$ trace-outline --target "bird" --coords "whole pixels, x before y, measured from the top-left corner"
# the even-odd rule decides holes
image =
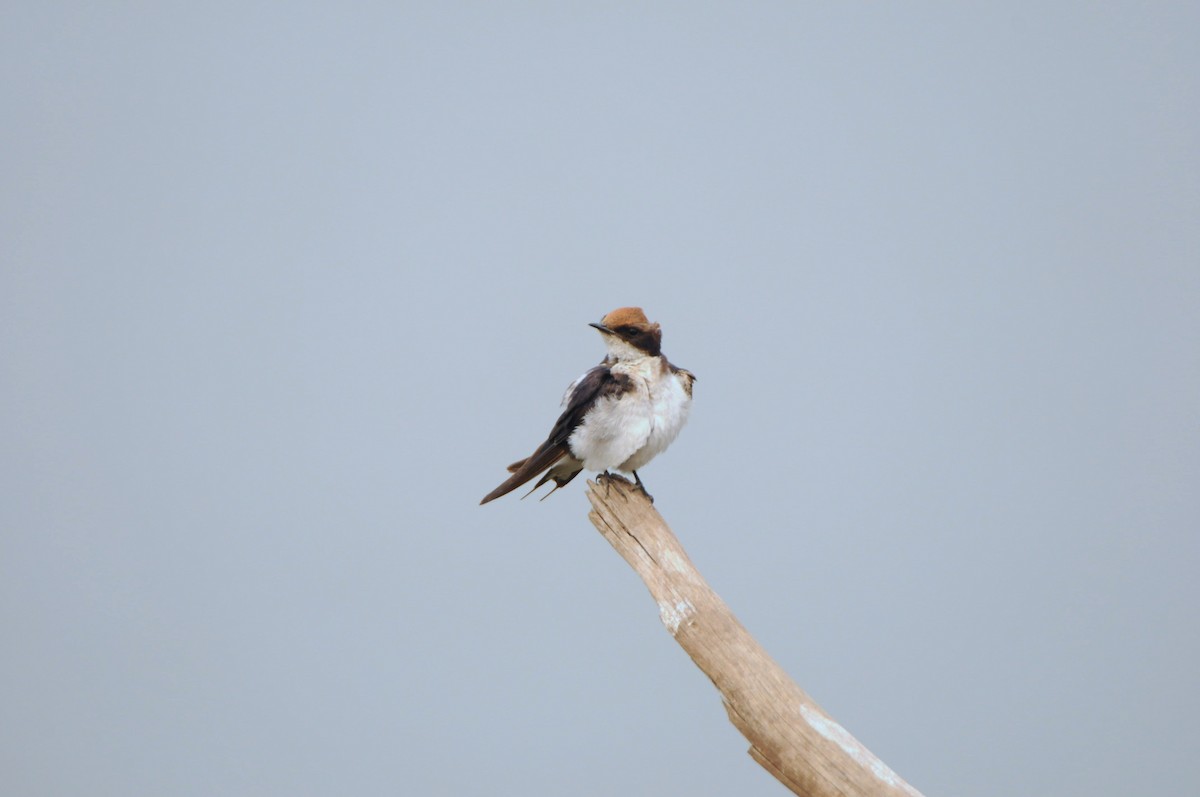
[[[551,480],[556,484],[541,500],[563,487],[584,469],[610,476],[613,469],[633,474],[636,486],[652,501],[637,472],[671,444],[686,423],[691,405],[695,375],[672,364],[661,352],[662,331],[658,323],[650,323],[640,307],[621,307],[603,316],[599,323],[588,324],[599,331],[607,350],[604,359],[570,384],[562,400],[563,410],[543,443],[528,457],[507,466],[512,475],[483,498],[481,505],[499,498],[542,475],[527,496]]]

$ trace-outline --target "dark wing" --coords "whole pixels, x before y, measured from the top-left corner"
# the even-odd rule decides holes
[[[482,499],[481,504],[494,500],[518,488],[565,457],[570,455],[568,441],[571,435],[582,422],[587,412],[599,398],[626,392],[631,382],[625,374],[614,374],[607,365],[602,364],[593,368],[578,380],[567,401],[567,406],[554,425],[547,438],[530,457],[508,466],[513,475]]]

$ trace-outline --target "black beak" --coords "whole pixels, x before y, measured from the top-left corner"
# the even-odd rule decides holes
[[[613,330],[607,327],[602,324],[596,323],[589,323],[589,326],[593,327],[603,333],[608,334],[616,334]]]

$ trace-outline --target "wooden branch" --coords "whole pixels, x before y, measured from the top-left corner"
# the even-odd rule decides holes
[[[596,483],[589,481],[588,497],[594,507],[588,518],[645,583],[658,605],[662,623],[721,693],[730,720],[751,744],[749,755],[795,794],[807,797],[845,797],[852,794],[867,797],[922,797],[823,711],[758,644],[696,570],[682,546],[642,491],[620,477],[600,476]]]

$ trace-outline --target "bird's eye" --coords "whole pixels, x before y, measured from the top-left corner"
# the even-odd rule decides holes
[[[626,326],[621,328],[621,334],[631,337],[636,336],[640,331],[635,327],[630,326]]]

